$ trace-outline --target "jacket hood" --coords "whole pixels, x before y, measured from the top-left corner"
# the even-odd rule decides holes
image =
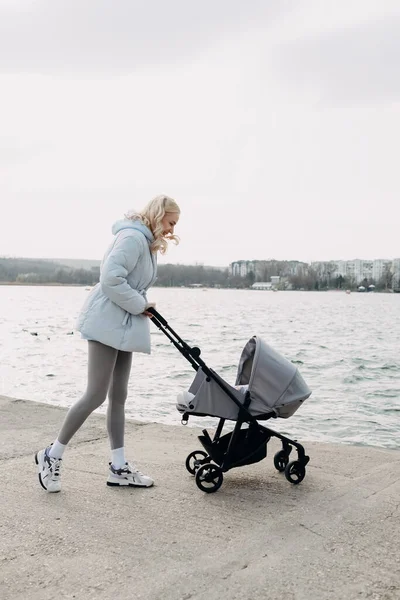
[[[154,241],[154,237],[152,233],[148,227],[138,220],[122,219],[115,222],[112,227],[112,233],[115,235],[121,231],[125,229],[132,229],[140,231],[146,238],[150,243]]]

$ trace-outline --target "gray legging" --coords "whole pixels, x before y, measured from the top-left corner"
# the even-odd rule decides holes
[[[107,411],[107,429],[112,449],[124,447],[125,411],[125,403],[127,396],[127,390],[132,361],[132,353],[118,350],[95,341],[88,341],[88,382],[86,391],[82,398],[69,409],[59,434],[58,441],[62,444],[67,444],[73,436],[93,411],[103,404],[108,394],[109,400]]]

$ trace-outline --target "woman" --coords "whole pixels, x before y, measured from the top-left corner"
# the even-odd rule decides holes
[[[133,352],[150,353],[150,329],[148,308],[156,306],[147,302],[146,291],[155,282],[157,267],[157,252],[166,253],[168,241],[178,242],[174,229],[179,219],[180,209],[174,200],[166,196],[157,196],[141,212],[125,215],[125,219],[115,223],[112,229],[114,240],[104,256],[100,271],[100,281],[91,292],[78,318],[77,327],[84,339],[88,340],[88,380],[86,392],[69,410],[56,440],[48,447],[36,453],[35,460],[38,467],[39,481],[43,488],[49,492],[61,491],[60,472],[63,453],[68,443],[90,414],[104,402],[108,393],[107,429],[111,447],[111,459],[107,484],[111,486],[127,486],[150,487],[155,482],[126,461],[124,448],[125,404]]]

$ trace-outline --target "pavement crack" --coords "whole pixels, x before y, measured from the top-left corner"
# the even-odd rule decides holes
[[[400,478],[398,478],[388,483],[387,485],[383,486],[371,493],[366,496],[367,499],[381,493],[383,491],[398,483],[400,480]]]
[[[13,560],[17,559],[17,558],[16,554],[15,556],[11,556],[2,558],[1,561],[2,563],[7,562],[13,561]]]
[[[98,437],[80,441],[75,444],[76,445],[78,446],[90,443],[103,440],[107,438],[108,436],[109,435],[105,434]]]
[[[317,532],[303,524],[304,523],[299,523],[299,525],[308,531],[309,531],[315,535],[316,535],[323,538],[324,537],[321,533]]]
[[[399,509],[400,505],[400,503],[396,504],[392,511],[385,517],[385,520],[393,518],[395,514]]]

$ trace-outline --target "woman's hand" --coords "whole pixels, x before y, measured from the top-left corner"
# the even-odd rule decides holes
[[[144,315],[150,317],[148,318],[152,318],[153,316],[153,314],[149,312],[148,311],[149,308],[154,308],[156,307],[156,303],[147,303],[144,311],[143,312]]]

